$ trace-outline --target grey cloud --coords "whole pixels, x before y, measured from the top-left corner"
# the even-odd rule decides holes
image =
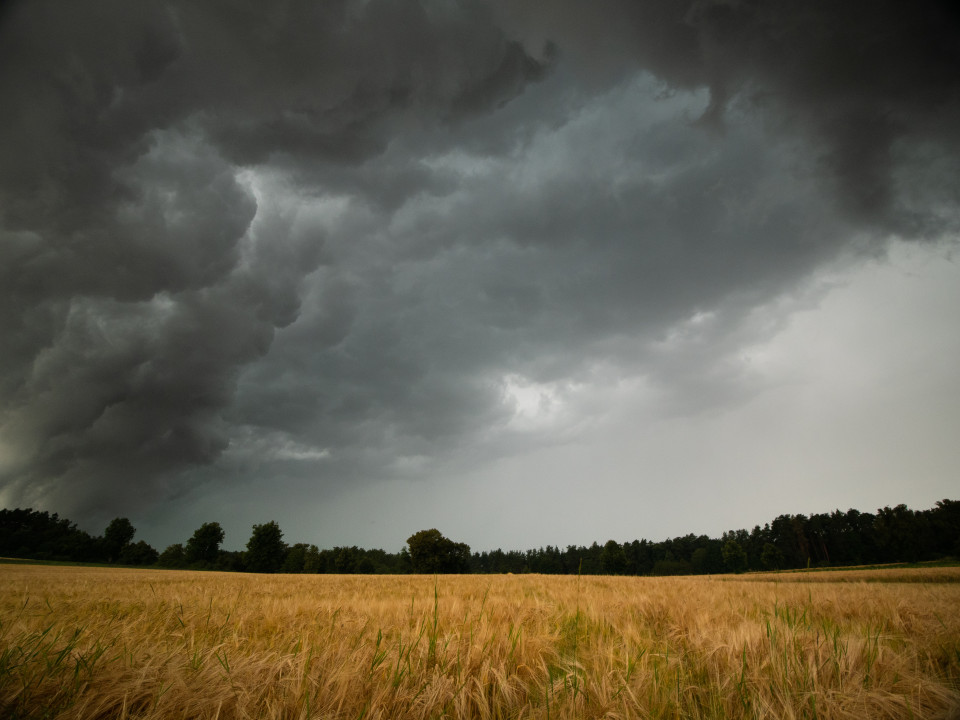
[[[482,3],[465,3],[454,10],[440,5],[383,2],[364,4],[289,2],[265,13],[214,9],[188,4],[179,7],[181,19],[198,34],[190,46],[194,55],[173,75],[197,100],[197,108],[210,107],[201,119],[210,136],[231,159],[242,164],[260,163],[279,155],[343,164],[355,163],[383,152],[391,135],[407,121],[432,123],[497,108],[543,77],[548,69],[516,44],[505,40]],[[224,14],[233,21],[224,26]]]
[[[231,3],[97,3],[79,6],[42,2],[18,5],[4,18],[0,88],[14,111],[4,118],[0,176],[3,217],[3,396],[4,486],[17,501],[58,504],[86,513],[150,501],[176,491],[180,470],[217,459],[229,443],[231,412],[239,370],[268,353],[275,330],[292,324],[300,314],[303,280],[323,262],[325,229],[298,220],[298,203],[259,212],[255,185],[244,182],[241,167],[275,162],[295,176],[309,165],[347,167],[381,155],[398,127],[423,121],[439,125],[498,108],[543,76],[547,69],[504,38],[480,2],[452,9],[393,3],[280,3],[259,10]],[[349,310],[334,289],[347,286],[336,278],[320,294],[326,325],[310,341],[343,339],[350,328]],[[333,418],[362,415],[365,378],[357,374],[354,396],[336,400]],[[372,197],[400,185],[359,172],[347,191]],[[405,164],[397,171],[416,180],[416,168]]]
[[[330,303],[322,302],[279,336],[268,359],[245,372],[239,399],[246,424],[292,433],[302,442],[312,438],[332,451],[327,467],[348,456],[371,477],[380,475],[391,458],[414,455],[440,459],[488,435],[499,448],[520,448],[506,437],[514,410],[504,395],[504,378],[514,374],[535,382],[589,381],[590,369],[600,359],[626,373],[641,371],[670,384],[688,385],[681,404],[688,413],[734,395],[714,392],[732,377],[703,374],[715,347],[705,339],[668,354],[658,345],[670,328],[702,308],[728,307],[711,327],[714,339],[735,328],[746,309],[792,285],[832,252],[847,226],[821,208],[814,177],[781,177],[794,161],[753,126],[730,133],[720,145],[690,123],[675,123],[674,116],[703,106],[701,98],[674,98],[672,108],[655,107],[647,92],[652,82],[622,87],[596,111],[586,110],[565,128],[549,130],[515,156],[491,161],[453,156],[436,167],[457,178],[448,194],[416,196],[378,222],[344,220],[344,227],[371,229],[368,233],[331,230],[330,265],[316,279],[321,289],[346,270],[366,281],[345,292],[339,327],[349,327],[333,344],[316,342],[331,322]],[[644,126],[615,102],[652,117]],[[822,216],[819,228],[803,218],[814,211]],[[363,205],[356,213],[367,219],[372,209]],[[331,473],[350,483],[351,473]],[[437,236],[424,246],[424,234]]]
[[[960,111],[960,16],[951,3],[936,0],[907,4],[896,2],[717,2],[710,0],[681,3],[657,0],[642,3],[620,2],[584,7],[578,3],[501,3],[497,6],[508,28],[536,45],[546,37],[574,50],[585,63],[600,68],[605,76],[619,77],[630,71],[624,57],[664,79],[671,87],[709,87],[712,99],[702,119],[721,126],[728,105],[738,97],[766,110],[772,124],[796,128],[827,144],[822,154],[823,167],[835,178],[847,212],[858,220],[884,224],[896,231],[919,232],[917,212],[906,218],[892,182],[898,144],[921,149],[924,143],[936,143],[952,154],[956,154]],[[952,118],[947,124],[931,125],[931,118]]]
[[[0,325],[6,345],[0,361],[0,447],[8,454],[0,480],[6,498],[107,515],[180,494],[196,483],[258,482],[271,474],[327,488],[405,473],[459,456],[519,452],[510,377],[566,392],[595,381],[596,367],[668,387],[669,411],[693,413],[743,397],[748,381],[717,361],[769,328],[751,326],[749,310],[799,286],[817,267],[846,250],[880,253],[890,232],[920,238],[958,229],[958,51],[956,17],[938,3],[565,2],[493,3],[291,2],[258,6],[224,2],[20,4],[0,29],[0,90],[16,110],[1,119],[0,176]]]

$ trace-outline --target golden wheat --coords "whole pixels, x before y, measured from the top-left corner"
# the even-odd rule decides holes
[[[805,575],[805,582],[781,582],[790,575],[710,578],[645,578],[514,576],[279,576],[0,565],[0,712],[4,717],[39,718],[620,718],[678,717],[701,718],[931,718],[960,716],[960,571],[939,569],[924,582],[913,572],[909,582],[856,582],[856,575]]]

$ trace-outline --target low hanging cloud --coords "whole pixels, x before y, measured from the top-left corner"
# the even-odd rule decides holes
[[[817,268],[845,253],[879,255],[891,236],[924,241],[960,231],[960,23],[948,3],[614,2],[401,3],[377,1],[248,5],[226,2],[20,3],[7,10],[0,25],[0,89],[10,111],[0,121],[0,279],[0,496],[7,505],[31,504],[98,519],[169,500],[208,482],[210,490],[282,475],[331,487],[419,472],[432,463],[518,451],[518,442],[550,443],[573,435],[592,415],[589,389],[642,376],[670,396],[666,413],[685,413],[734,401],[747,391],[741,368],[721,361],[777,324],[757,323],[750,310],[781,295],[799,292]]]

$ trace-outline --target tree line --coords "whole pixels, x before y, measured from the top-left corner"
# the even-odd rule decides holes
[[[2,557],[173,568],[278,573],[397,574],[410,573],[509,573],[647,575],[684,575],[925,561],[960,556],[960,501],[941,500],[932,509],[915,511],[902,504],[879,509],[875,514],[852,510],[810,515],[781,515],[763,526],[726,532],[719,538],[690,534],[653,543],[645,539],[622,543],[612,540],[587,546],[546,547],[524,551],[495,550],[471,553],[468,545],[451,540],[434,528],[414,533],[399,553],[350,547],[323,549],[307,543],[286,544],[277,521],[254,525],[244,551],[229,551],[221,548],[226,534],[218,522],[206,522],[183,543],[176,543],[159,552],[142,540],[134,542],[136,530],[128,518],[114,518],[99,536],[93,536],[59,515],[27,509],[0,510],[0,553]]]

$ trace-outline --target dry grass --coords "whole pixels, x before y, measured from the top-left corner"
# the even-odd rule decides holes
[[[927,718],[960,717],[960,571],[937,569],[930,582],[850,582],[857,577],[822,574],[817,582],[780,582],[785,576],[710,579],[513,576],[272,576],[0,565],[0,716],[20,718],[675,718]]]
[[[914,567],[892,566],[887,568],[874,566],[862,569],[852,568],[821,569],[755,573],[725,576],[724,579],[737,581],[746,580],[785,582],[800,582],[831,583],[836,582],[927,583],[943,583],[960,582],[960,567],[953,565],[936,565],[928,567]]]

